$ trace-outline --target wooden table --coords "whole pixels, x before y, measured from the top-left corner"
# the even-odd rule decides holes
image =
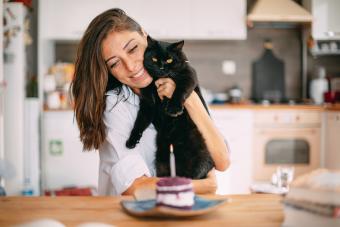
[[[253,194],[249,195],[213,196],[204,196],[210,198],[220,198],[226,197],[231,198],[231,202],[224,205],[211,213],[201,216],[185,219],[156,219],[152,218],[144,219],[137,218],[127,215],[122,209],[119,202],[123,199],[133,199],[130,197],[0,197],[0,226],[9,226],[42,218],[51,218],[59,221],[68,226],[75,226],[81,223],[88,222],[100,222],[110,224],[117,226],[162,226],[207,226],[211,227],[218,226],[280,226],[283,221],[283,207],[281,203],[282,197],[277,195],[261,194]]]

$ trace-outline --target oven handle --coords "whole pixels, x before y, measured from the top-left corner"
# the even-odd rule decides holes
[[[269,135],[278,134],[282,135],[284,132],[284,134],[293,132],[296,133],[303,133],[305,135],[307,134],[312,135],[316,134],[316,129],[284,129],[278,130],[264,129],[260,129],[259,132],[262,135]]]

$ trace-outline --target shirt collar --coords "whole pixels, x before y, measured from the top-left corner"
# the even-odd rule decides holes
[[[123,85],[120,93],[118,96],[118,89],[111,90],[106,92],[106,95],[110,96],[111,95],[117,96],[120,102],[121,101],[126,101],[132,105],[137,106],[139,106],[140,101],[139,96],[134,93],[128,86],[124,85]]]

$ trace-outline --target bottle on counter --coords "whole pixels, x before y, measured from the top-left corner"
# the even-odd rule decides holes
[[[310,96],[315,104],[323,104],[324,102],[324,93],[328,91],[328,81],[326,78],[326,71],[324,67],[320,67],[317,69],[317,73],[316,78],[315,78],[311,81],[310,88]]]

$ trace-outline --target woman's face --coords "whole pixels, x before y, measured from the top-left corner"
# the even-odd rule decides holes
[[[152,78],[145,69],[143,64],[144,54],[145,50],[147,46],[147,40],[145,35],[142,35],[135,31],[122,31],[118,32],[114,31],[109,34],[102,42],[102,52],[106,65],[108,69],[115,78],[122,83],[128,86],[133,90],[138,93],[140,88],[143,88],[147,86],[152,82]]]

